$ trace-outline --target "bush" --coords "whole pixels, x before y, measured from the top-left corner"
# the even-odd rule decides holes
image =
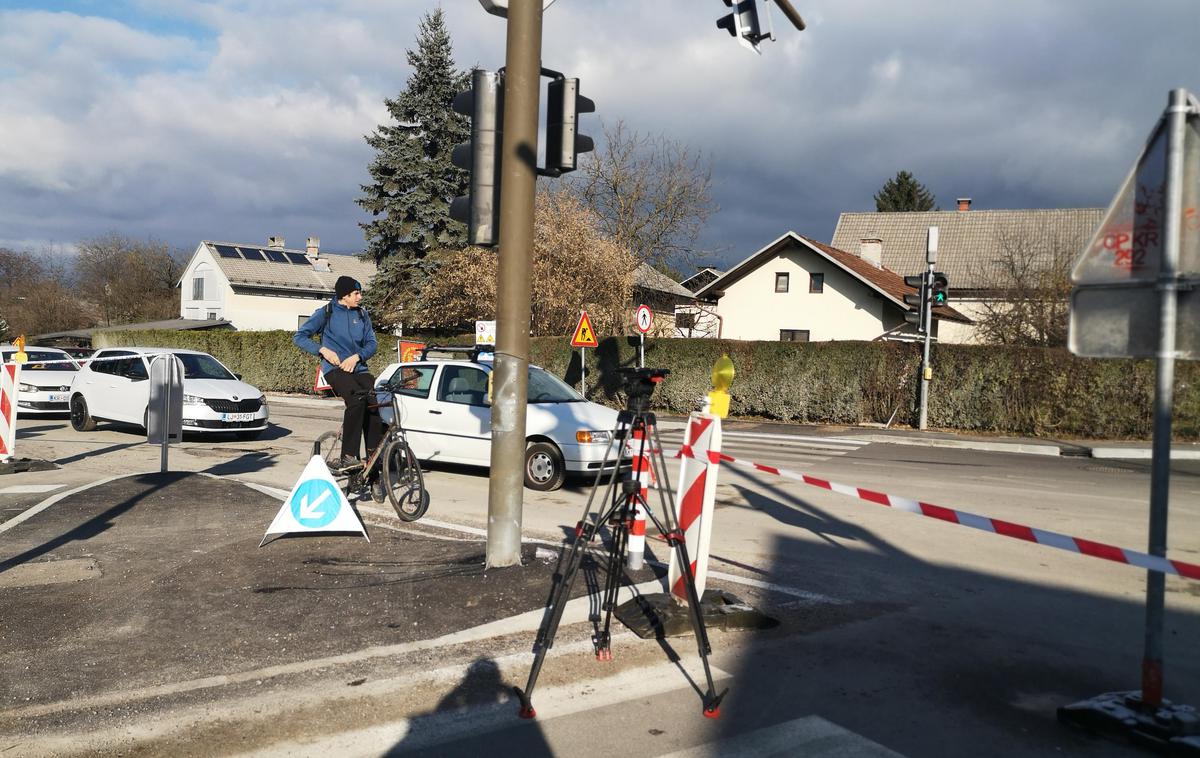
[[[821,424],[887,423],[915,425],[920,345],[894,342],[836,342],[814,343],[749,342],[702,339],[647,339],[646,365],[672,371],[653,396],[653,409],[682,415],[698,408],[709,390],[712,365],[727,352],[736,368],[731,407],[732,415]],[[931,427],[1034,436],[1149,439],[1153,430],[1154,361],[1080,359],[1061,349],[942,345],[935,347],[928,419]],[[95,346],[169,346],[207,351],[265,392],[311,392],[317,359],[297,349],[286,331],[247,332],[209,330],[205,331],[115,331],[96,334]],[[637,366],[637,338],[609,337],[587,352],[587,398],[618,408],[625,404],[619,368]],[[1200,440],[1200,368],[1190,361],[1176,364],[1175,439]],[[531,340],[531,361],[578,387],[581,373],[579,354],[565,337],[544,337]],[[396,336],[379,334],[380,351],[370,363],[376,372],[395,360]],[[436,339],[442,344],[464,340]],[[403,339],[432,342],[418,336]]]

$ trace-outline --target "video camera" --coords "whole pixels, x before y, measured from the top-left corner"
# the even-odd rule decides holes
[[[620,368],[619,373],[623,381],[623,388],[627,398],[627,408],[632,411],[641,412],[648,410],[650,399],[657,384],[670,374],[670,369],[660,368]]]

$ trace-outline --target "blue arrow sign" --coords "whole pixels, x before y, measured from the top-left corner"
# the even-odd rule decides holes
[[[339,492],[331,482],[321,479],[312,479],[300,484],[295,491],[289,504],[294,519],[302,526],[310,528],[321,528],[331,523],[338,514],[341,506]]]

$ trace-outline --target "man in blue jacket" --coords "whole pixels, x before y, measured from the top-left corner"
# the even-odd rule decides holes
[[[361,303],[363,296],[361,283],[350,277],[340,275],[335,284],[335,299],[315,311],[294,335],[293,341],[301,349],[321,358],[324,378],[345,404],[342,441],[342,456],[336,468],[349,468],[358,462],[360,437],[364,438],[368,455],[378,445],[382,435],[382,423],[377,410],[367,407],[373,402],[375,377],[369,372],[366,363],[377,351],[377,342],[371,321]],[[320,334],[319,344],[313,337]]]

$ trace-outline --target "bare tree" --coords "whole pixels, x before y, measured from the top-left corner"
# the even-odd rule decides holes
[[[603,234],[631,252],[637,260],[665,271],[691,268],[704,255],[694,247],[704,224],[718,208],[711,196],[711,171],[708,160],[687,146],[662,136],[652,137],[628,130],[621,121],[603,127],[604,145],[584,161],[568,185],[598,218]]]
[[[697,301],[690,304],[677,307],[675,312],[676,320],[674,331],[674,336],[688,338],[717,338],[720,333],[720,318],[717,312],[717,304],[701,301]]]
[[[535,236],[531,264],[532,290],[532,331],[535,336],[566,334],[575,326],[580,307],[586,307],[596,329],[602,333],[620,333],[632,292],[634,263],[630,253],[600,234],[597,219],[570,192],[539,192],[535,213]],[[430,282],[418,301],[427,326],[454,327],[479,319],[495,319],[497,258],[493,250],[475,247],[439,252],[439,276]]]
[[[999,257],[994,260],[987,289],[990,296],[982,301],[977,323],[978,333],[985,343],[1053,347],[1064,346],[1067,341],[1071,285],[1069,277],[1071,265],[1080,248],[1080,241],[1069,235],[1022,230],[1001,233],[998,237]]]
[[[174,286],[182,272],[182,265],[177,255],[172,255],[165,243],[149,240],[141,242],[115,233],[80,242],[75,271],[80,292],[97,306],[103,325],[108,325],[169,318],[179,315],[179,296]]]
[[[67,272],[60,265],[44,264],[32,253],[0,249],[0,313],[8,324],[9,338],[21,335],[31,336],[36,334],[80,328],[92,323],[87,307],[71,289]]]

